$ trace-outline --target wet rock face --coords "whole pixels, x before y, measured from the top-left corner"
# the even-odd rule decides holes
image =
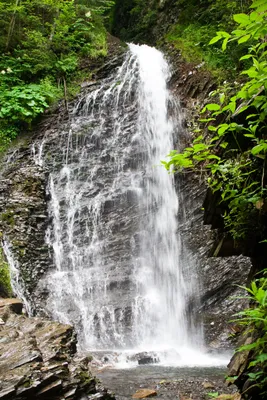
[[[203,272],[202,285],[200,291],[200,298],[201,306],[199,311],[204,317],[204,324],[206,336],[206,341],[212,350],[220,350],[220,348],[232,348],[241,329],[236,322],[229,322],[234,320],[237,313],[248,306],[248,300],[245,298],[240,298],[245,295],[244,290],[240,289],[239,285],[243,286],[246,285],[247,277],[251,267],[251,262],[249,258],[241,255],[239,256],[225,257],[221,258],[211,257],[205,262],[201,262],[200,268]]]
[[[2,241],[5,250],[6,256],[10,256],[8,261],[11,268],[15,289],[19,294],[23,294],[26,301],[31,299],[33,313],[36,311],[34,290],[39,279],[49,267],[51,260],[48,247],[45,241],[45,233],[48,222],[47,203],[46,199],[47,171],[40,166],[36,165],[31,156],[30,148],[28,144],[15,149],[10,149],[2,164],[0,180],[0,228]],[[18,264],[20,267],[19,271],[15,271]]]
[[[181,233],[183,240],[183,251],[187,256],[193,266],[192,273],[198,281],[198,292],[188,300],[188,312],[191,313],[194,319],[203,321],[204,327],[205,342],[212,351],[217,351],[223,349],[232,348],[239,331],[237,324],[229,321],[233,319],[234,314],[246,307],[249,302],[245,299],[236,298],[244,295],[244,291],[238,287],[238,285],[245,286],[252,266],[250,258],[242,256],[214,257],[214,247],[216,252],[216,246],[213,244],[218,242],[218,234],[216,230],[211,230],[211,226],[203,224],[203,204],[206,193],[206,187],[198,178],[192,174],[188,174],[180,177],[177,183],[177,190],[181,199],[181,203],[185,207],[181,207],[179,216]]]
[[[23,298],[27,311],[32,315],[47,315],[43,305],[48,295],[47,287],[39,285],[41,278],[47,274],[54,265],[52,248],[47,244],[46,232],[50,222],[48,212],[49,195],[48,190],[48,183],[50,170],[43,166],[41,160],[41,155],[38,151],[38,144],[42,142],[44,136],[55,138],[56,146],[47,154],[50,158],[52,150],[60,155],[57,157],[61,159],[61,147],[59,129],[62,124],[67,122],[73,107],[73,102],[66,111],[64,104],[60,104],[55,111],[55,115],[46,115],[41,123],[34,132],[20,137],[10,148],[0,161],[0,237],[2,246],[11,270],[14,290],[19,297]],[[93,90],[95,84],[107,76],[122,63],[125,51],[125,47],[120,40],[109,35],[108,40],[109,53],[107,57],[97,61],[89,59],[83,62],[81,69],[88,69],[88,74],[95,69],[94,80],[83,84],[82,91]]]
[[[121,336],[117,332],[125,332],[125,337],[129,338],[132,315],[131,301],[126,302],[134,288],[130,278],[134,268],[131,253],[133,245],[132,238],[138,224],[136,217],[138,198],[134,190],[131,190],[131,172],[127,169],[136,165],[138,156],[134,150],[129,151],[131,139],[135,132],[133,117],[136,113],[135,98],[131,98],[132,102],[128,100],[127,92],[123,89],[127,101],[122,104],[122,98],[118,97],[119,103],[117,119],[127,114],[123,135],[118,126],[114,128],[114,107],[115,95],[106,96],[107,89],[114,87],[113,74],[117,77],[114,63],[106,67],[110,69],[110,76],[107,81],[98,81],[96,85],[87,86],[76,101],[68,107],[73,114],[71,118],[56,126],[52,123],[44,130],[44,137],[38,135],[35,142],[36,149],[43,149],[42,158],[50,173],[49,190],[51,194],[51,200],[48,205],[51,217],[49,236],[51,246],[60,250],[55,256],[57,264],[52,274],[41,281],[37,291],[41,292],[49,287],[49,297],[47,307],[54,318],[65,316],[74,323],[80,333],[81,343],[92,340],[96,342],[91,347],[107,347],[112,341],[117,347],[122,346]],[[106,71],[103,67],[100,72],[101,78]],[[117,160],[123,160],[121,168]],[[117,168],[121,171],[119,176]]]
[[[70,399],[74,400],[95,398],[103,400],[111,400],[115,398],[105,389],[97,386],[96,379],[88,372],[88,358],[79,359],[76,355],[76,338],[72,326],[37,318],[29,318],[21,314],[22,304],[19,300],[6,299],[0,301],[0,316],[1,320],[0,333],[0,399],[24,400],[29,399]]]

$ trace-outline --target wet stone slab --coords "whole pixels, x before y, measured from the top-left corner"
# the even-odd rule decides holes
[[[100,386],[94,377],[88,371],[88,357],[79,356],[76,352],[76,336],[72,326],[39,318],[29,318],[21,313],[23,304],[17,299],[0,299],[0,317],[2,321],[0,328],[0,399],[7,400],[46,400],[88,400],[91,395],[97,395],[96,399],[105,400],[111,400],[115,397],[104,388]]]

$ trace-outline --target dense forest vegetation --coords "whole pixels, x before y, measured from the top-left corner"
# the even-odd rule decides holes
[[[50,104],[64,97],[66,99],[77,92],[77,82],[81,81],[79,66],[84,57],[98,57],[106,54],[106,31],[105,24],[106,14],[114,2],[107,0],[69,0],[5,0],[0,2],[0,27],[1,31],[0,46],[1,53],[0,62],[0,148],[4,148],[21,130],[31,126],[32,122],[48,108]]]
[[[210,69],[217,78],[225,80],[226,75],[234,76],[236,71],[239,67],[239,59],[247,45],[237,47],[230,43],[226,51],[222,51],[220,46],[209,47],[209,42],[218,30],[230,30],[234,27],[233,14],[243,12],[248,12],[251,0],[212,0],[193,0],[189,1],[181,0],[170,0],[164,1],[150,0],[145,3],[139,0],[117,0],[115,8],[115,12],[113,28],[114,34],[127,41],[131,40],[153,44],[157,43],[161,48],[165,44],[171,44],[181,51],[183,57],[186,61],[198,63],[205,62],[206,64],[205,68]]]
[[[163,47],[169,45],[180,51],[184,60],[200,64],[212,73],[218,89],[214,91],[200,112],[200,118],[192,133],[193,141],[183,152],[172,151],[165,165],[167,169],[194,171],[204,176],[211,191],[216,196],[222,210],[223,230],[237,243],[251,243],[261,255],[266,253],[267,233],[267,185],[266,168],[267,140],[267,0],[150,0],[146,2],[142,0],[33,0],[2,0],[0,4],[0,25],[2,34],[0,40],[0,150],[4,150],[20,132],[31,128],[32,124],[54,103],[61,99],[66,101],[78,92],[80,83],[85,76],[80,67],[84,59],[103,57],[107,50],[106,39],[107,29],[125,41],[145,42]],[[248,290],[253,307],[240,313],[240,320],[247,328],[258,332],[253,342],[239,350],[253,350],[248,375],[262,391],[266,391],[267,381],[267,281],[263,265],[256,280]],[[173,11],[173,16],[163,11],[167,8]],[[6,269],[3,273],[6,280]]]

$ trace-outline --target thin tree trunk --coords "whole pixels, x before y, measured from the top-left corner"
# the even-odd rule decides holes
[[[9,27],[7,39],[6,45],[6,49],[8,49],[12,35],[14,30],[16,17],[16,9],[15,9],[12,16]],[[18,7],[20,0],[16,0],[15,7]]]
[[[64,91],[65,106],[67,111],[68,111],[68,106],[67,91],[67,86],[65,77],[63,77]]]
[[[56,18],[60,17],[59,16],[59,9],[58,7],[56,14],[51,30],[50,37],[49,35],[49,40],[52,42],[54,35],[56,27]]]

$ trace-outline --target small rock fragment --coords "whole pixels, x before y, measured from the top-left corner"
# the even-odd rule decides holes
[[[210,382],[203,382],[202,385],[205,389],[214,389],[215,388],[214,384],[213,384]]]
[[[152,397],[157,396],[157,392],[155,390],[149,389],[140,389],[136,391],[136,392],[132,397],[132,398],[137,399],[141,399],[148,398]]]

